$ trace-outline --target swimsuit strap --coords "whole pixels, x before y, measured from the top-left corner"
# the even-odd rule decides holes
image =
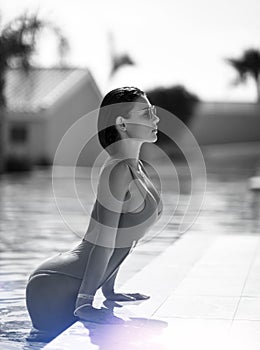
[[[130,162],[129,163],[127,159],[123,159],[113,158],[115,159],[111,159],[106,163],[104,163],[102,167],[105,165],[109,165],[108,164],[114,161],[124,161],[129,165],[134,168],[135,168]],[[139,159],[138,163],[142,162],[140,160]]]
[[[107,165],[114,161],[123,161],[127,163],[129,167],[131,172],[134,176],[136,178],[140,180],[140,178],[134,173],[133,168],[135,171],[139,171],[126,159],[121,159],[113,158],[115,159],[110,159],[107,164],[105,164],[100,168],[102,169],[104,165]],[[140,164],[141,163],[140,159],[138,163]],[[101,169],[100,172],[101,174]]]

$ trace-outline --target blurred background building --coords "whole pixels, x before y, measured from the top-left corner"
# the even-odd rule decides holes
[[[256,14],[260,4],[254,0],[237,3],[233,1],[227,3],[223,0],[214,3],[209,7],[201,0],[194,4],[188,0],[173,2],[168,0],[147,2],[134,1],[124,6],[117,0],[108,3],[102,0],[92,3],[68,1],[64,4],[60,0],[52,1],[13,0],[1,6],[0,59],[0,160],[4,161],[6,170],[14,169],[16,163],[23,168],[30,164],[52,164],[58,145],[70,127],[83,116],[98,108],[103,96],[110,90],[119,86],[137,86],[146,91],[152,103],[168,111],[181,120],[191,131],[202,148],[211,145],[230,144],[232,149],[257,148],[260,141],[260,113],[259,109],[260,93],[260,63],[259,22]],[[160,155],[156,150],[157,145],[171,157],[176,155],[176,148],[169,138],[174,138],[176,133],[175,125],[171,119],[162,116],[159,125],[158,139],[151,152],[151,145],[143,144],[140,157],[155,158]],[[97,138],[86,145],[77,162],[77,166],[92,166],[102,150]],[[74,165],[72,150],[79,141],[75,139],[60,158],[60,163],[64,165]],[[86,132],[91,135],[96,134],[97,114],[86,122]],[[168,136],[159,129],[167,130]],[[247,23],[242,25],[246,17]]]
[[[89,69],[71,68],[31,68],[28,75],[21,69],[11,69],[7,71],[6,91],[7,107],[6,116],[5,155],[9,161],[20,158],[25,159],[29,159],[34,164],[42,165],[52,164],[59,143],[64,135],[69,129],[73,123],[89,112],[98,108],[101,101],[101,93]],[[77,139],[75,139],[62,157],[63,161],[61,165],[72,165],[74,160],[71,156],[70,150],[76,147]],[[93,148],[85,159],[81,158],[81,162],[77,165],[91,165],[95,159],[90,158],[93,153]],[[88,129],[92,129],[96,128],[96,119],[88,118],[85,123],[86,134]]]

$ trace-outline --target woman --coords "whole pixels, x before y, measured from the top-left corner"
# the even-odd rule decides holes
[[[102,309],[97,309],[92,306],[95,293],[101,287],[104,295],[107,299],[115,301],[128,301],[148,299],[150,297],[138,293],[126,294],[115,293],[114,288],[115,281],[120,265],[130,252],[132,248],[158,218],[162,210],[162,204],[159,194],[146,174],[142,163],[139,159],[140,148],[144,142],[155,142],[157,138],[156,131],[159,120],[144,92],[135,87],[123,87],[111,91],[103,99],[99,113],[98,120],[99,140],[103,148],[109,153],[110,157],[103,166],[100,175],[96,201],[93,208],[88,229],[82,241],[73,249],[50,258],[37,267],[30,276],[26,290],[26,303],[34,327],[41,331],[62,331],[79,319],[101,323],[109,322],[107,315]]]

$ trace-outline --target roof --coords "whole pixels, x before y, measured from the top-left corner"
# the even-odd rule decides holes
[[[85,79],[90,79],[91,83],[94,84],[93,88],[98,89],[88,69],[84,68],[64,68],[31,68],[27,75],[22,69],[10,69],[7,71],[6,88],[6,97],[7,107],[9,111],[26,112],[36,112],[40,110],[48,108],[63,95],[67,91],[71,89],[75,84]]]

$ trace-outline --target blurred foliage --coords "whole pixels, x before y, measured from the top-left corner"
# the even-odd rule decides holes
[[[125,53],[126,54],[117,55],[113,56],[112,59],[112,66],[110,74],[110,77],[112,77],[118,70],[124,66],[129,65],[135,65],[134,61],[133,60],[129,55]]]
[[[115,40],[113,32],[109,32],[108,35],[108,42],[110,53],[111,61],[110,80],[116,73],[116,72],[124,66],[135,65],[134,61],[128,53],[126,53],[118,52],[115,45]]]
[[[229,64],[235,69],[238,74],[238,78],[234,81],[234,85],[237,85],[241,83],[245,83],[249,77],[253,78],[254,81],[256,86],[257,94],[257,103],[260,103],[260,50],[252,49],[246,49],[240,58],[226,58],[225,61]]]
[[[40,19],[37,14],[28,15],[26,13],[14,19],[0,28],[0,174],[4,172],[4,161],[5,155],[3,142],[4,138],[3,134],[4,126],[6,122],[5,113],[6,102],[5,93],[6,73],[8,68],[21,68],[26,73],[28,73],[32,65],[32,59],[33,55],[37,50],[37,45],[38,39],[44,29],[50,30],[58,39],[58,50],[60,57],[60,62],[62,63],[63,56],[68,52],[69,48],[68,41],[57,26],[49,21]]]
[[[0,32],[0,105],[5,105],[4,86],[5,88],[5,73],[8,68],[21,68],[27,73],[32,65],[32,56],[36,51],[38,39],[44,29],[51,30],[58,39],[58,50],[60,55],[65,55],[68,51],[69,45],[67,40],[58,27],[49,21],[38,18],[38,14],[30,15],[24,14],[14,19],[3,27]]]
[[[165,87],[158,87],[146,93],[148,98],[153,105],[160,107],[168,111],[173,114],[178,118],[186,125],[188,125],[193,115],[194,110],[197,105],[200,101],[199,97],[191,92],[187,91],[185,87],[181,85],[175,85],[177,86]],[[158,129],[158,139],[157,144],[167,153],[169,157],[174,159],[183,160],[183,156],[181,151],[174,141],[165,134]],[[159,116],[161,120],[163,117]]]
[[[154,89],[147,92],[147,95],[151,103],[156,106],[160,107],[172,113],[187,125],[191,118],[195,107],[200,100],[196,95],[186,90],[184,86],[180,85],[169,87],[159,87]]]

